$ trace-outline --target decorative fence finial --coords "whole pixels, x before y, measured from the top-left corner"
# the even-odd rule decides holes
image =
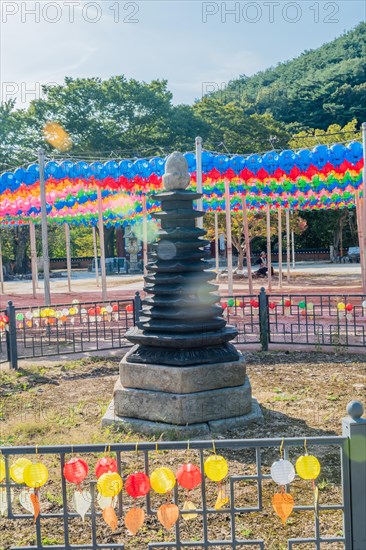
[[[349,402],[346,409],[348,414],[353,420],[357,420],[361,418],[364,412],[364,408],[361,402],[357,401],[358,400],[354,400],[350,402]]]

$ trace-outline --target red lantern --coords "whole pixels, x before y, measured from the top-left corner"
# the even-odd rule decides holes
[[[110,473],[118,472],[118,470],[117,463],[115,459],[110,457],[103,457],[97,461],[95,468],[95,474],[97,478],[98,478],[105,473],[112,472]]]
[[[119,309],[118,304],[114,304],[112,307],[112,311],[114,312],[118,312]]]
[[[132,304],[128,304],[126,307],[126,311],[130,313],[131,312],[133,312],[133,306]]]
[[[239,303],[239,307],[244,308],[245,306],[245,302],[241,301]]]
[[[224,310],[227,308],[227,303],[226,302],[222,302],[221,305]]]
[[[78,485],[87,477],[88,471],[88,466],[86,462],[80,458],[71,458],[64,466],[63,473],[66,480],[70,482]]]
[[[98,305],[98,307],[96,307],[95,311],[96,315],[100,315],[101,313],[101,309]]]
[[[186,489],[191,490],[198,486],[202,481],[202,476],[201,472],[199,468],[193,464],[188,463],[181,465],[177,472],[176,477],[178,482],[182,487]]]
[[[349,303],[347,304],[346,305],[346,310],[350,312],[353,310],[353,305]]]
[[[250,305],[254,308],[258,308],[259,307],[259,303],[258,300],[253,299],[250,301]]]
[[[288,299],[284,301],[284,306],[286,307],[290,307],[291,305],[291,300]]]
[[[136,498],[145,496],[150,490],[150,482],[149,478],[145,473],[141,472],[136,472],[136,473],[129,475],[126,480],[125,484],[125,488],[127,492],[131,497]]]
[[[95,316],[95,310],[94,308],[90,308],[88,311],[88,315],[91,316]]]
[[[276,304],[274,302],[270,302],[269,304],[269,308],[271,309],[275,309],[276,308]]]

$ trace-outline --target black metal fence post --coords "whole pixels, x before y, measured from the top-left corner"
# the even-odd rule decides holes
[[[15,309],[12,301],[9,301],[6,310],[6,314],[8,318],[7,346],[9,364],[10,368],[17,369],[18,367],[18,355],[16,333],[16,320]]]
[[[268,297],[266,294],[265,289],[263,286],[258,297],[259,305],[259,315],[260,333],[260,337],[261,347],[262,351],[268,351],[269,336],[268,317]]]
[[[349,471],[350,483],[349,492],[350,508],[350,512],[351,536],[348,532],[348,536],[352,538],[352,545],[350,544],[346,547],[355,550],[366,548],[366,526],[365,522],[366,510],[365,490],[366,482],[366,469],[365,465],[366,455],[366,419],[362,417],[364,410],[362,404],[358,401],[352,401],[347,406],[348,417],[343,418],[342,423],[342,428],[343,436],[349,437],[349,444],[348,449],[349,457]]]
[[[140,295],[141,294],[137,291],[135,294],[134,301],[134,324],[140,320],[140,313],[142,309],[142,303]]]

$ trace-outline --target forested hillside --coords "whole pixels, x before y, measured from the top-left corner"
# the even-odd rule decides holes
[[[270,113],[279,121],[290,123],[296,122],[308,127],[326,128],[331,123],[345,124],[354,117],[361,123],[365,118],[366,92],[365,72],[366,54],[366,23],[360,23],[356,28],[314,50],[306,51],[298,57],[258,73],[251,77],[243,76],[230,82],[226,90],[214,94],[226,101],[234,101],[243,105],[247,113]]]

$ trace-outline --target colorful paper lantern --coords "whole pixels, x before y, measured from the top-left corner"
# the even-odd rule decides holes
[[[269,308],[273,310],[274,309],[276,308],[276,304],[273,302],[269,302]]]
[[[351,312],[353,309],[353,305],[349,303],[348,304],[347,302],[346,307],[345,309],[349,312]]]
[[[25,465],[23,477],[24,479],[24,483],[29,487],[36,489],[42,486],[47,482],[48,478],[48,470],[46,466],[42,463],[38,462],[39,463],[32,463],[26,466]]]
[[[298,305],[299,308],[302,309],[306,308],[306,304],[305,301],[300,301]]]
[[[251,301],[250,299],[250,304],[253,308],[257,308],[259,307],[259,303],[258,300],[252,299]]]
[[[295,471],[294,467],[290,461],[281,459],[272,464],[271,469],[271,476],[273,480],[277,484],[282,486],[286,485],[290,483],[294,480],[295,476]]]
[[[3,481],[6,475],[5,465],[5,461],[3,457],[0,457],[0,484]]]
[[[315,456],[309,455],[303,455],[298,458],[296,462],[296,471],[299,476],[303,479],[308,480],[315,480],[319,476],[321,467],[319,461]]]
[[[213,481],[218,482],[224,479],[228,472],[228,464],[225,458],[219,455],[214,454],[207,458],[204,464],[204,470],[206,475],[209,479]]]
[[[235,300],[233,299],[229,299],[227,303],[229,307],[233,307],[235,304]]]
[[[123,486],[123,482],[121,477],[118,473],[114,472],[109,472],[102,474],[97,483],[97,489],[100,494],[104,497],[114,497],[118,495],[122,489]]]
[[[284,302],[284,306],[287,308],[291,306],[292,302],[290,299],[285,299]]]
[[[161,467],[153,471],[150,477],[150,481],[152,489],[156,492],[160,494],[164,494],[172,490],[176,482],[175,474],[170,469],[165,467]]]
[[[346,306],[344,302],[340,302],[337,304],[337,308],[340,312],[341,311],[345,310]]]
[[[149,477],[145,473],[141,472],[137,472],[128,476],[125,482],[125,487],[126,491],[131,497],[136,498],[142,497],[147,495],[151,487]]]
[[[128,304],[126,307],[126,312],[130,313],[133,312],[133,306],[132,304]]]
[[[18,484],[23,484],[24,482],[24,471],[25,467],[32,464],[30,460],[26,458],[19,458],[11,465],[10,470],[10,476],[13,481]]]
[[[105,456],[98,460],[95,467],[95,474],[97,478],[99,478],[105,473],[112,472],[118,472],[117,462],[114,458]]]
[[[70,482],[78,485],[87,477],[88,471],[88,466],[86,462],[80,458],[74,457],[76,458],[72,458],[64,465],[63,472],[65,479]]]
[[[181,465],[178,470],[176,476],[179,485],[186,489],[191,490],[198,486],[202,481],[202,475],[200,469],[196,465],[189,463]]]

